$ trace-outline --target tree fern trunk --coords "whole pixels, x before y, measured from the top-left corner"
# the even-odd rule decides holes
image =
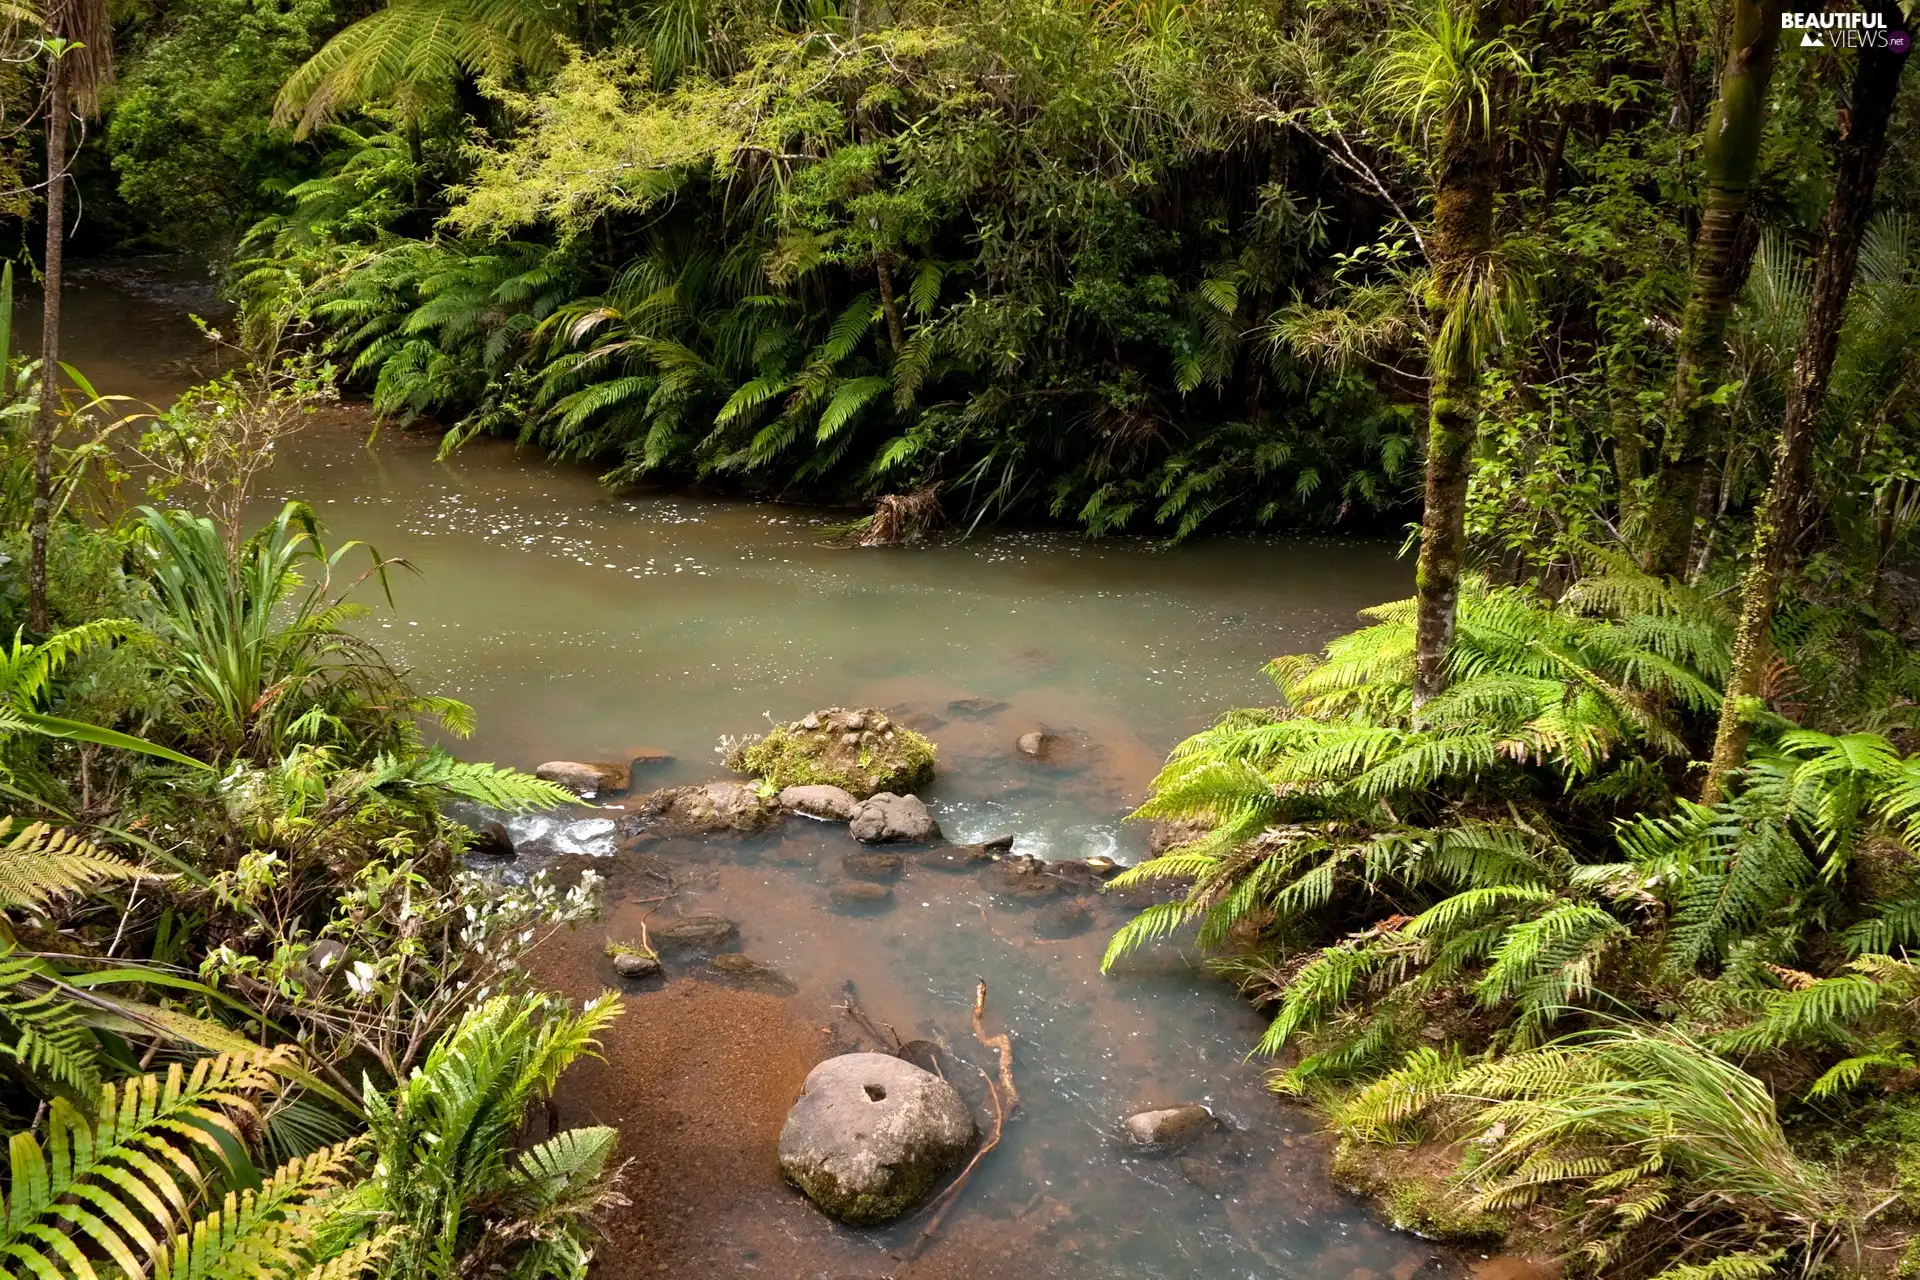
[[[1767,97],[1779,35],[1780,0],[1734,0],[1731,50],[1721,78],[1719,99],[1708,122],[1704,148],[1706,171],[1705,209],[1694,248],[1691,286],[1678,344],[1678,360],[1659,466],[1649,511],[1643,561],[1650,571],[1677,578],[1685,573],[1692,544],[1693,520],[1709,457],[1719,444],[1721,411],[1710,399],[1725,369],[1725,327],[1743,271],[1743,231],[1766,115]]]
[[[1432,352],[1423,518],[1416,578],[1417,606],[1414,697],[1418,706],[1439,692],[1444,684],[1444,667],[1453,632],[1465,549],[1465,503],[1478,415],[1479,370],[1474,364],[1474,347],[1457,312],[1467,304],[1473,273],[1492,248],[1494,183],[1490,122],[1476,120],[1470,103],[1453,109],[1447,120],[1436,183],[1434,228],[1428,243],[1441,322]]]
[[[1861,243],[1872,212],[1877,178],[1885,155],[1901,70],[1908,58],[1883,48],[1862,49],[1849,93],[1850,111],[1843,119],[1833,187],[1788,395],[1782,431],[1776,446],[1773,478],[1755,528],[1750,564],[1746,574],[1731,671],[1720,714],[1713,757],[1703,793],[1710,803],[1723,795],[1727,775],[1745,763],[1754,705],[1769,652],[1768,638],[1793,543],[1808,496],[1810,461],[1830,375],[1837,355],[1846,303],[1855,277]],[[1889,0],[1871,6],[1883,16],[1887,32],[1901,29],[1901,11]]]
[[[51,506],[51,468],[58,401],[58,370],[60,315],[63,275],[64,205],[68,103],[65,59],[56,55],[50,59],[45,142],[47,181],[45,197],[46,236],[43,269],[43,308],[41,344],[40,400],[33,436],[33,488],[28,579],[28,630],[41,637],[51,629],[46,596],[47,552]]]

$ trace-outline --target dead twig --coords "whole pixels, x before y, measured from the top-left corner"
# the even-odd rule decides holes
[[[885,1051],[899,1056],[903,1046],[896,1032],[890,1035],[884,1034],[859,1006],[853,985],[849,980],[843,988],[844,996],[843,1003],[833,1006],[873,1040],[884,1047],[891,1041],[891,1047]],[[893,1032],[889,1025],[888,1031]]]

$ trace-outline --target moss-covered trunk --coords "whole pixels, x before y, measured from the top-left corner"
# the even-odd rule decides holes
[[[66,60],[58,56],[50,58],[45,136],[47,179],[45,195],[46,235],[43,268],[43,300],[40,401],[33,435],[33,487],[28,578],[28,629],[39,637],[51,630],[46,596],[47,552],[51,507],[51,469],[58,403],[60,310],[63,282],[64,208],[67,121],[69,116]]]
[[[1710,802],[1723,794],[1726,776],[1745,762],[1754,706],[1769,653],[1768,639],[1793,544],[1808,497],[1810,461],[1841,334],[1846,302],[1854,281],[1862,240],[1873,210],[1874,197],[1905,56],[1881,47],[1861,51],[1849,94],[1850,109],[1842,117],[1833,188],[1816,260],[1807,313],[1797,351],[1771,483],[1755,526],[1750,564],[1743,581],[1742,604],[1729,679],[1722,705],[1713,756],[1703,793]],[[1881,13],[1888,32],[1901,29],[1901,11],[1889,0],[1880,0],[1869,9]]]
[[[1751,249],[1742,234],[1766,116],[1767,98],[1779,38],[1779,0],[1733,0],[1733,22],[1728,60],[1722,72],[1718,101],[1709,119],[1704,142],[1705,196],[1702,220],[1694,246],[1690,289],[1678,343],[1678,357],[1660,460],[1646,522],[1642,561],[1650,571],[1677,578],[1686,572],[1692,545],[1695,513],[1710,458],[1721,443],[1721,408],[1711,400],[1724,372],[1726,323]]]
[[[1491,133],[1488,121],[1476,119],[1471,101],[1452,109],[1446,123],[1436,179],[1434,227],[1428,243],[1439,315],[1432,353],[1423,517],[1416,581],[1417,599],[1415,701],[1422,704],[1443,688],[1445,662],[1453,631],[1465,548],[1465,503],[1479,408],[1474,320],[1460,313],[1470,304],[1475,273],[1485,270],[1492,245],[1495,189]]]

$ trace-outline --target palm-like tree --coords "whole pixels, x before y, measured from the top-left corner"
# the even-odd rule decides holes
[[[1429,301],[1439,315],[1430,350],[1429,418],[1423,519],[1417,573],[1416,700],[1423,702],[1440,692],[1455,618],[1465,551],[1465,504],[1470,456],[1477,429],[1479,368],[1513,289],[1494,252],[1493,118],[1497,85],[1503,73],[1523,73],[1526,65],[1513,48],[1494,33],[1495,7],[1484,0],[1438,0],[1429,14],[1399,33],[1379,79],[1381,96],[1427,129],[1437,125],[1441,135],[1434,175],[1434,218],[1426,246],[1433,278]]]
[[[46,554],[52,503],[52,458],[57,406],[60,307],[63,282],[65,180],[68,172],[67,131],[72,118],[98,114],[101,88],[112,79],[111,24],[105,0],[51,0],[42,17],[48,61],[46,145],[47,177],[40,404],[33,440],[34,468],[28,582],[28,627],[43,636],[50,628],[46,597]]]

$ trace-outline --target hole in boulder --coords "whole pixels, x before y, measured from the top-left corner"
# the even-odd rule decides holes
[[[863,1086],[866,1096],[872,1101],[878,1102],[884,1100],[887,1092],[883,1086],[875,1084],[868,1084]]]

